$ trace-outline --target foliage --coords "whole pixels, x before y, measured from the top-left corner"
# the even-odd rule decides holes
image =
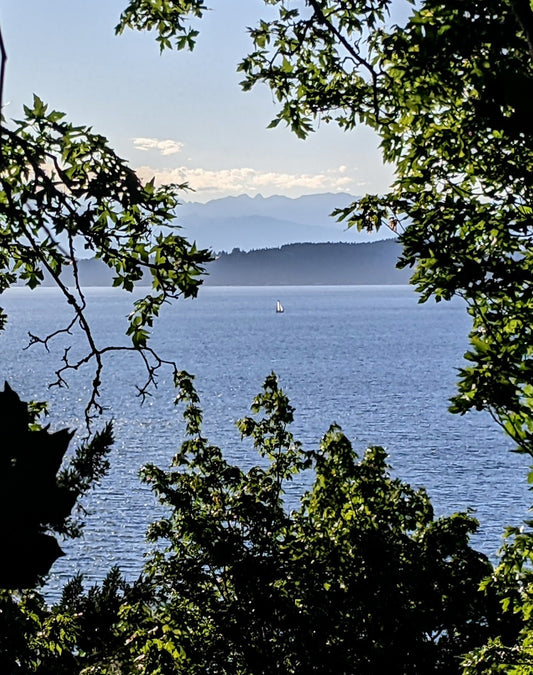
[[[502,615],[496,587],[480,593],[479,584],[493,569],[485,556],[471,548],[468,541],[478,524],[468,513],[436,518],[427,494],[391,477],[383,448],[369,447],[361,461],[338,426],[332,425],[317,450],[305,450],[289,430],[294,411],[272,373],[251,406],[254,415],[237,422],[242,435],[253,440],[261,461],[246,471],[225,461],[220,450],[201,435],[202,413],[190,375],[179,373],[180,399],[184,402],[188,436],[175,457],[170,472],[148,465],[142,474],[166,508],[166,516],[150,527],[149,538],[156,545],[146,566],[143,579],[128,585],[114,568],[103,583],[84,591],[81,576],[66,585],[60,602],[49,608],[36,591],[0,592],[0,670],[6,673],[109,675],[116,673],[292,673],[459,673],[459,656],[491,639],[512,644],[517,628],[512,614]],[[313,484],[298,502],[289,502],[287,487],[296,479]]]
[[[505,673],[511,675],[529,675],[533,670],[533,540],[532,521],[527,521],[527,529],[509,528],[507,532],[504,546],[501,552],[499,565],[495,569],[492,575],[483,582],[483,587],[488,588],[500,594],[504,611],[518,619],[517,623],[521,628],[518,640],[508,643],[500,637],[491,638],[486,644],[466,656],[464,663],[464,675],[477,675],[483,673]]]
[[[385,224],[402,231],[403,265],[415,265],[414,281],[423,300],[434,294],[437,300],[459,295],[467,301],[473,321],[467,367],[463,368],[452,410],[462,413],[471,408],[489,410],[524,451],[533,454],[532,388],[533,358],[531,275],[533,267],[531,243],[533,154],[531,149],[533,109],[529,92],[533,83],[532,10],[528,3],[504,0],[456,2],[431,0],[413,5],[403,25],[394,25],[387,14],[398,9],[386,1],[369,3],[309,0],[305,3],[279,3],[279,19],[251,31],[256,50],[241,62],[246,87],[265,80],[280,99],[282,109],[274,122],[285,121],[301,136],[308,134],[315,118],[334,119],[348,131],[361,121],[375,128],[380,136],[384,160],[393,164],[397,173],[389,195],[368,195],[339,215],[361,229],[378,229]]]
[[[121,16],[120,22],[116,28],[116,33],[121,35],[127,27],[139,30],[155,31],[157,35],[156,39],[160,46],[161,51],[174,47],[180,50],[185,48],[192,50],[198,31],[189,27],[188,22],[191,18],[201,18],[208,8],[202,0],[180,0],[179,4],[172,0],[131,0]]]
[[[533,10],[528,0],[392,2],[388,0],[293,0],[264,0],[279,9],[278,19],[262,22],[250,32],[254,48],[240,63],[245,90],[262,81],[273,90],[281,108],[271,126],[284,122],[302,139],[313,130],[315,121],[334,121],[348,131],[361,122],[374,128],[380,136],[384,160],[396,168],[396,178],[388,195],[368,195],[337,215],[363,230],[388,226],[402,231],[403,265],[415,265],[414,279],[423,300],[434,294],[437,300],[459,295],[467,301],[473,320],[468,365],[460,373],[459,393],[454,399],[453,410],[462,413],[471,408],[490,410],[523,451],[533,455],[532,388],[533,356],[531,279],[533,266],[531,249],[533,157],[532,153],[533,105],[530,94],[533,83]],[[170,3],[174,11],[159,14],[158,34],[184,36],[190,4]],[[120,27],[153,28],[154,7],[160,3],[131,3],[129,7],[143,5],[142,20],[127,10]]]
[[[0,562],[0,588],[7,589],[33,588],[41,583],[54,561],[63,553],[54,535],[73,537],[80,535],[81,524],[71,515],[75,504],[110,468],[107,459],[113,440],[110,424],[77,450],[64,469],[59,470],[73,434],[65,429],[52,433],[36,424],[28,408],[6,384],[4,392],[0,392],[0,423],[4,439],[0,454],[0,528],[3,537],[4,553]]]
[[[75,627],[75,649],[65,650],[58,659],[53,654],[42,660],[40,673],[61,674],[68,675],[73,672],[89,675],[99,675],[110,673],[138,672],[133,663],[129,661],[129,649],[124,640],[122,613],[124,607],[147,601],[150,597],[148,587],[140,580],[132,584],[127,583],[115,566],[109,573],[101,585],[93,585],[88,591],[84,592],[82,576],[77,576],[65,586],[61,600],[53,610],[52,615],[70,617]],[[137,629],[138,625],[133,625],[132,629]]]
[[[459,373],[459,391],[452,401],[452,411],[462,414],[470,409],[487,410],[517,444],[517,450],[533,456],[533,334],[532,330],[533,108],[530,93],[533,83],[533,6],[526,0],[447,2],[432,0],[414,4],[402,26],[395,25],[386,14],[393,4],[387,2],[366,3],[308,0],[306,12],[279,2],[279,21],[264,23],[252,33],[256,50],[242,62],[246,88],[261,80],[272,86],[282,105],[275,123],[283,119],[301,136],[309,132],[314,118],[334,119],[347,130],[364,121],[379,133],[384,160],[393,164],[397,175],[388,195],[368,195],[337,215],[363,230],[388,225],[399,232],[404,249],[400,264],[416,267],[412,280],[424,301],[432,295],[439,301],[457,295],[465,299],[472,319],[468,363]],[[522,622],[522,632],[516,644],[494,640],[467,660],[469,672],[507,672],[528,673],[533,670],[530,580],[532,541],[530,534],[520,534],[506,545],[493,583]]]
[[[531,534],[515,532],[483,596],[476,590],[490,565],[467,545],[475,524],[467,513],[434,520],[427,496],[389,477],[383,449],[371,448],[359,463],[341,430],[332,426],[318,452],[303,451],[286,429],[293,412],[272,376],[254,406],[265,418],[242,420],[240,432],[253,438],[266,464],[246,472],[230,465],[201,435],[201,413],[189,379],[183,376],[190,436],[177,456],[171,473],[148,466],[145,473],[171,514],[151,528],[150,537],[167,542],[167,548],[154,554],[147,572],[156,597],[123,604],[105,641],[124,631],[124,663],[143,672],[457,672],[457,656],[474,648],[465,661],[466,672],[531,672]],[[394,165],[397,175],[388,195],[368,195],[338,215],[362,230],[388,226],[401,233],[404,266],[412,266],[421,299],[464,297],[473,319],[468,366],[462,369],[453,411],[462,413],[472,408],[488,410],[523,451],[533,456],[531,291],[532,155],[533,8],[528,0],[428,0],[405,4],[405,19],[390,19],[401,3],[390,0],[264,0],[279,10],[278,20],[263,21],[250,33],[255,47],[241,62],[245,90],[263,81],[272,88],[281,108],[271,126],[284,122],[303,139],[318,120],[335,121],[347,130],[365,122],[379,133],[384,160]],[[37,99],[14,130],[3,129],[2,190],[0,197],[3,260],[0,269],[8,286],[19,277],[32,287],[40,282],[42,266],[61,284],[60,269],[70,261],[77,276],[74,249],[77,236],[116,272],[116,284],[129,290],[145,268],[153,274],[154,293],[137,304],[129,325],[133,348],[161,363],[147,348],[148,330],[163,301],[180,293],[194,295],[207,254],[161,233],[154,249],[149,236],[169,223],[176,198],[172,190],[143,186],[102,140],[87,129],[71,127]],[[188,23],[206,11],[203,1],[131,0],[117,29],[155,30],[161,48],[192,48],[197,32]],[[92,406],[96,406],[103,349],[95,344],[84,318],[85,299],[76,281],[77,297],[64,284],[62,289],[74,309],[74,319],[86,333],[96,365]],[[312,467],[316,480],[296,511],[288,513],[282,497],[290,477]],[[494,603],[501,596],[507,613],[500,618]],[[513,618],[523,627],[518,641],[513,634]],[[153,381],[155,369],[151,366],[144,390]]]
[[[141,673],[337,673],[378,672],[399,673],[458,672],[458,656],[492,636],[512,628],[512,621],[500,626],[499,607],[495,593],[479,593],[479,582],[492,570],[487,558],[469,547],[468,540],[478,524],[466,513],[435,519],[428,495],[390,476],[384,449],[373,446],[360,461],[338,426],[333,425],[323,439],[319,451],[304,450],[288,430],[294,412],[273,374],[266,379],[263,392],[253,401],[252,410],[257,416],[244,418],[237,424],[243,436],[253,439],[262,463],[246,471],[225,461],[219,448],[208,443],[201,433],[202,412],[189,376],[183,373],[181,381],[189,438],[183,443],[169,472],[150,465],[142,473],[168,510],[168,516],[150,526],[149,539],[158,544],[145,570],[155,595],[152,602],[122,610],[124,618],[131,612],[137,622],[126,637]],[[286,485],[310,471],[314,482],[297,507],[287,503]]]
[[[27,675],[32,672],[46,675],[54,673],[58,675],[65,671],[42,669],[43,662],[55,662],[69,657],[70,652],[74,649],[76,636],[74,617],[53,612],[49,610],[42,596],[34,590],[24,590],[19,593],[0,589],[0,671],[6,675]]]
[[[133,584],[126,583],[117,568],[113,568],[100,586],[96,585],[84,592],[82,576],[77,576],[66,585],[59,603],[50,607],[39,593],[30,590],[15,594],[0,590],[0,672],[6,675],[35,673],[39,675],[101,675],[115,673],[138,672],[134,665],[128,662],[129,650],[123,639],[120,611],[123,606],[142,601],[147,597],[147,589],[140,581]]]
[[[279,11],[276,19],[262,21],[250,32],[254,47],[240,64],[245,90],[262,81],[272,89],[280,108],[271,126],[284,122],[303,139],[313,130],[317,121],[334,121],[348,131],[362,122],[377,131],[384,160],[395,167],[395,179],[387,195],[367,195],[336,215],[351,226],[371,230],[387,226],[399,233],[404,250],[399,264],[414,267],[413,281],[423,302],[432,296],[438,301],[460,295],[466,302],[472,321],[467,363],[460,371],[458,389],[450,408],[460,415],[472,409],[488,411],[514,441],[517,450],[533,456],[533,249],[532,245],[533,199],[533,4],[528,0],[426,0],[402,3],[389,0],[264,0]],[[506,546],[495,584],[510,598],[518,591],[515,610],[524,623],[520,641],[508,651],[501,642],[492,642],[469,663],[470,672],[487,672],[490,655],[493,672],[509,672],[515,656],[520,663],[516,672],[529,672],[533,629],[529,620],[531,606],[524,577],[531,561],[532,535],[521,535]]]
[[[203,265],[212,258],[208,251],[199,249],[177,233],[173,222],[179,185],[156,187],[152,181],[143,185],[134,172],[110,148],[105,138],[82,126],[75,126],[65,121],[63,113],[49,110],[39,98],[35,96],[33,106],[24,107],[25,117],[10,127],[2,126],[2,143],[0,205],[0,293],[19,281],[34,289],[42,283],[46,271],[61,290],[72,309],[72,317],[68,325],[45,338],[31,336],[32,342],[41,342],[47,347],[50,340],[60,333],[69,333],[75,327],[81,328],[87,340],[88,352],[72,362],[67,348],[55,384],[65,384],[65,373],[92,361],[94,365],[93,392],[87,408],[88,414],[100,409],[98,400],[104,354],[125,348],[97,343],[85,314],[86,300],[79,282],[77,260],[81,249],[88,251],[114,271],[114,286],[132,291],[136,282],[147,274],[152,282],[151,292],[135,301],[127,331],[131,339],[131,350],[139,352],[147,368],[148,379],[140,390],[143,395],[155,380],[155,371],[164,362],[148,347],[149,331],[163,304],[180,296],[195,297],[200,286]],[[62,273],[66,270],[72,272],[72,282],[67,281]],[[7,317],[2,313],[2,326]]]
[[[36,589],[42,585],[52,565],[58,557],[64,555],[56,537],[70,538],[80,536],[83,523],[76,517],[74,508],[79,501],[106,473],[109,467],[107,458],[113,442],[111,426],[107,425],[73,453],[66,463],[64,457],[73,434],[65,429],[52,433],[38,423],[41,406],[27,406],[7,384],[0,394],[0,424],[3,434],[3,442],[0,453],[0,526],[3,546],[0,564],[0,672],[10,675],[38,672],[42,675],[76,672],[71,667],[76,645],[81,641],[79,628],[80,620],[75,613],[49,609],[41,595]],[[71,664],[64,671],[58,666],[66,662]]]

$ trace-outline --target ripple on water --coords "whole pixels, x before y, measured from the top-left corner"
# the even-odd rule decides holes
[[[504,525],[521,523],[529,503],[525,458],[508,452],[510,443],[487,415],[452,416],[446,411],[466,344],[469,320],[460,302],[419,305],[412,290],[406,287],[363,287],[211,288],[204,289],[197,300],[179,302],[163,312],[152,343],[161,353],[195,375],[205,410],[205,431],[211,441],[222,448],[230,460],[247,467],[257,459],[246,444],[241,443],[233,422],[249,412],[249,405],[269,371],[275,370],[296,409],[293,433],[308,447],[315,447],[333,420],[340,424],[360,454],[369,443],[387,447],[395,474],[415,486],[426,485],[438,515],[473,508],[482,525],[474,543],[493,557],[500,545]],[[147,525],[162,512],[148,487],[138,482],[138,471],[148,461],[166,468],[182,440],[183,428],[179,410],[174,409],[168,372],[161,377],[158,392],[141,407],[132,384],[142,382],[143,372],[139,362],[119,354],[108,360],[104,374],[103,399],[109,410],[104,417],[114,419],[116,441],[111,458],[111,472],[84,503],[89,512],[83,538],[64,544],[67,555],[55,564],[49,586],[51,595],[76,571],[82,571],[90,583],[101,579],[113,564],[118,564],[130,580],[140,572],[147,545],[143,539]],[[47,389],[62,353],[61,345],[48,354],[38,347],[23,351],[28,329],[41,334],[57,326],[66,309],[58,295],[50,289],[34,293],[18,288],[2,296],[10,318],[8,330],[1,335],[3,375],[24,399],[50,400],[52,426],[83,427],[83,408],[91,384],[88,370],[71,378],[69,390]],[[90,289],[89,306],[97,339],[121,342],[131,298],[110,289]],[[288,486],[288,499],[295,504],[309,481],[309,476]],[[280,296],[286,313],[276,316],[273,307]],[[82,350],[80,336],[74,336],[74,350]]]

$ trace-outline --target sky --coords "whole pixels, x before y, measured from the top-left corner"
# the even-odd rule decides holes
[[[251,44],[245,27],[254,25],[266,12],[263,0],[211,0],[212,11],[201,21],[199,41],[193,53],[172,51],[161,54],[152,34],[129,31],[117,38],[113,29],[127,0],[5,0],[0,3],[1,28],[8,56],[4,94],[4,114],[7,119],[20,117],[23,104],[31,103],[34,92],[53,108],[65,112],[71,122],[88,125],[108,138],[113,148],[145,179],[155,178],[159,182],[187,182],[195,191],[184,195],[184,200],[205,202],[211,199],[241,194],[270,196],[276,194],[292,197],[322,192],[347,192],[353,195],[385,191],[393,176],[390,168],[382,165],[375,135],[365,128],[346,133],[331,125],[324,124],[304,142],[285,128],[266,129],[277,111],[270,90],[261,84],[251,92],[241,92],[236,66]]]

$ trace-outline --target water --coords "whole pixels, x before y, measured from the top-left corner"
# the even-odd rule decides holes
[[[419,305],[411,287],[350,287],[204,288],[196,301],[180,301],[164,310],[151,343],[164,356],[195,375],[205,411],[205,430],[211,442],[220,446],[231,460],[246,466],[257,460],[248,444],[241,442],[233,422],[249,412],[249,406],[269,371],[275,370],[297,411],[293,432],[308,447],[315,447],[331,422],[338,422],[360,452],[371,443],[387,447],[395,474],[415,486],[425,485],[438,514],[473,508],[482,525],[474,544],[494,558],[506,524],[520,524],[527,511],[526,459],[508,451],[512,444],[486,414],[476,413],[457,418],[446,411],[466,344],[469,320],[462,302]],[[166,467],[184,437],[180,411],[174,407],[169,369],[161,372],[158,389],[143,407],[135,396],[135,384],[142,384],[145,373],[136,355],[120,353],[106,359],[102,402],[109,408],[103,419],[113,418],[116,438],[110,473],[84,503],[90,512],[83,539],[64,544],[67,555],[54,566],[50,586],[53,593],[67,577],[80,570],[90,581],[101,579],[112,564],[119,564],[130,579],[138,575],[147,546],[143,538],[147,524],[159,513],[151,492],[137,480],[138,471],[147,461]],[[9,327],[0,337],[2,350],[1,375],[24,399],[50,400],[52,428],[67,426],[83,431],[83,412],[91,381],[89,369],[69,376],[69,389],[47,388],[60,364],[64,344],[61,335],[49,353],[39,344],[25,351],[28,330],[41,335],[58,327],[67,317],[68,308],[55,289],[26,290],[18,287],[5,294],[2,302],[10,317]],[[126,344],[123,336],[132,298],[112,289],[89,289],[89,312],[97,341]],[[82,338],[72,336],[72,354],[82,354]],[[305,486],[297,483],[288,498],[294,501]],[[286,313],[275,314],[276,299],[282,300]]]

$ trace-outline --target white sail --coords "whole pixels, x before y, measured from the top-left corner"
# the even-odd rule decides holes
[[[276,313],[283,313],[284,311],[284,310],[283,306],[279,300],[277,300],[276,305]]]

